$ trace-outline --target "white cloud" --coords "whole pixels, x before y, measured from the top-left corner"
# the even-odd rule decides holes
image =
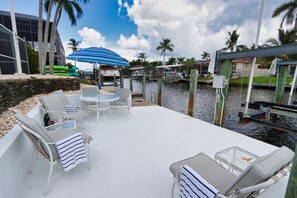
[[[80,48],[84,48],[92,46],[93,47],[104,47],[106,44],[105,37],[99,32],[94,29],[86,27],[82,28],[84,29],[78,30],[78,33],[82,38],[80,46]]]
[[[228,0],[224,1],[210,0],[161,0],[136,0],[130,5],[124,4],[130,18],[138,26],[138,36],[147,35],[151,46],[150,51],[147,52],[149,56],[155,57],[159,55],[159,60],[161,60],[160,52],[155,50],[162,38],[168,38],[175,45],[174,52],[168,53],[168,57],[172,56],[179,57],[195,57],[199,60],[203,51],[213,52],[225,47],[227,32],[237,29],[240,34],[238,44],[245,44],[248,46],[255,42],[257,27],[260,1],[256,0],[245,1],[237,0]],[[280,0],[275,0],[275,6],[269,5],[265,6],[265,12],[263,20],[260,42],[263,43],[268,38],[276,36],[280,18],[271,19],[271,12],[276,6],[280,4]]]
[[[117,42],[118,45],[123,48],[128,49],[141,50],[145,50],[149,49],[150,45],[149,41],[142,37],[137,37],[133,34],[128,38],[124,37],[121,33],[119,40]]]

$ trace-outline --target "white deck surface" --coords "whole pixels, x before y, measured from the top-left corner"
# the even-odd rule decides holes
[[[96,123],[96,117],[95,112],[89,114],[85,122],[85,132],[91,135],[95,139],[91,142],[92,162],[92,169],[89,171],[85,162],[68,172],[63,172],[51,182],[48,198],[79,198],[83,197],[88,198],[97,198],[101,197],[108,198],[170,198],[170,194],[172,182],[172,175],[169,170],[169,165],[174,162],[194,155],[200,152],[204,152],[212,158],[216,152],[232,146],[238,146],[261,156],[273,151],[276,147],[236,133],[164,108],[156,106],[151,106],[147,107],[133,107],[130,114],[121,112],[116,113],[112,119],[107,112],[101,116],[99,123]],[[35,166],[33,174],[27,176],[26,180],[22,189],[20,189],[19,197],[26,198],[43,197],[43,192],[49,168],[48,164],[44,159],[39,159]],[[266,193],[262,194],[262,197],[283,197],[288,177],[286,177]]]

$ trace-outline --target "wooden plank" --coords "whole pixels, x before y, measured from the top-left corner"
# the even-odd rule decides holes
[[[162,80],[160,79],[158,79],[157,83],[158,87],[157,98],[157,105],[161,106],[161,102],[162,88]]]

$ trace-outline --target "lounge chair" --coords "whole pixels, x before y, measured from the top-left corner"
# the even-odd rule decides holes
[[[58,162],[62,162],[58,152],[56,143],[79,132],[75,130],[63,130],[62,132],[57,130],[50,132],[45,129],[42,125],[33,119],[26,116],[20,113],[16,113],[12,118],[23,130],[33,144],[36,151],[42,154],[43,157],[48,160],[50,164],[50,168],[46,186],[45,188],[44,195],[48,194],[52,174],[53,166]],[[89,170],[91,166],[90,163],[90,153],[89,144],[92,139],[92,137],[86,134],[82,134],[83,143],[87,151],[86,154],[89,164]],[[79,159],[74,159],[77,160]]]
[[[183,166],[187,165],[196,172],[210,184],[219,191],[221,197],[248,197],[252,195],[258,194],[261,189],[265,189],[279,180],[279,178],[289,172],[292,164],[291,164],[294,154],[291,150],[283,146],[269,154],[258,158],[253,162],[237,176],[236,176],[212,159],[203,153],[200,153],[192,157],[171,164],[169,168],[174,177],[174,180],[172,188],[172,197],[174,197],[174,188],[176,184],[180,185],[181,171]]]
[[[120,88],[116,87],[115,94],[116,96],[117,94],[120,98],[119,100],[112,102],[111,103],[112,108],[115,110],[127,110],[130,114],[130,110],[132,106],[132,100],[131,91],[129,89],[125,88]]]
[[[86,116],[86,112],[80,109],[79,109],[76,111],[67,112],[65,108],[65,106],[61,99],[59,95],[55,94],[50,95],[44,96],[39,98],[39,103],[40,101],[41,106],[48,115],[50,119],[50,120],[54,121],[54,123],[60,122],[63,120],[72,119],[77,121],[81,121],[84,128],[84,117]]]
[[[76,100],[69,100],[63,91],[64,90],[59,90],[55,91],[51,94],[55,94],[59,95],[60,98],[64,105],[64,106],[67,105],[71,105],[76,106],[77,109],[83,110],[87,110],[87,105],[83,102],[77,98],[74,99]]]

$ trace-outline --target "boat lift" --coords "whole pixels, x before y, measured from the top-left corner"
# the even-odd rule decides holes
[[[286,76],[288,72],[288,65],[297,65],[297,61],[282,61],[278,63],[279,69],[279,73],[277,86],[276,91],[275,103],[268,104],[264,102],[253,104],[254,106],[265,111],[256,115],[251,115],[244,113],[239,112],[240,119],[242,124],[251,122],[255,122],[263,124],[272,128],[275,128],[284,131],[297,132],[295,129],[291,129],[288,127],[269,122],[269,120],[264,120],[268,115],[273,114],[284,115],[289,117],[293,117],[297,116],[297,111],[295,106],[290,103],[284,107],[280,103],[284,92]],[[265,48],[261,48],[236,52],[225,53],[220,51],[216,52],[215,66],[214,70],[216,74],[221,76],[225,76],[227,82],[230,80],[232,69],[232,59],[241,58],[268,57],[266,56],[279,56],[285,54],[296,54],[297,49],[297,45],[296,43],[290,44],[273,47]],[[221,90],[222,94],[216,101],[215,124],[219,126],[222,122],[221,118],[224,113],[225,105],[228,93],[229,86],[227,85]],[[297,72],[296,69],[290,95],[292,100],[292,95],[296,82]],[[253,105],[249,102],[248,108]]]

